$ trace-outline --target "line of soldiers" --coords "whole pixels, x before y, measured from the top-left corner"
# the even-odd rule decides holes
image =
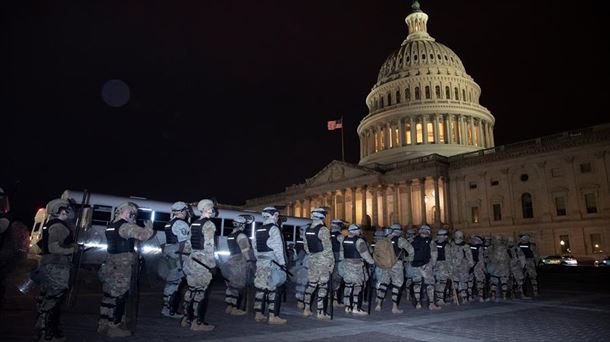
[[[312,223],[301,228],[302,246],[297,246],[292,258],[300,268],[288,270],[285,242],[282,235],[279,211],[272,206],[262,210],[263,224],[256,228],[251,243],[243,229],[255,219],[249,215],[241,215],[233,220],[234,229],[227,238],[230,256],[225,264],[219,265],[227,287],[225,292],[226,314],[244,315],[245,288],[253,277],[255,321],[271,324],[285,324],[287,320],[279,316],[282,293],[289,274],[294,278],[298,306],[307,318],[315,313],[319,320],[331,320],[335,299],[338,306],[345,306],[345,314],[366,315],[370,313],[362,309],[365,285],[368,281],[369,308],[372,304],[371,294],[376,291],[375,310],[380,311],[388,288],[392,291],[393,314],[403,313],[399,306],[402,289],[412,287],[416,308],[421,308],[422,290],[427,295],[429,308],[435,310],[447,301],[448,279],[461,295],[453,301],[466,302],[473,299],[475,286],[480,300],[506,298],[510,279],[515,282],[518,294],[523,297],[523,278],[528,276],[537,295],[535,267],[537,254],[527,235],[522,236],[518,246],[497,236],[485,244],[479,236],[472,236],[470,245],[465,243],[463,233],[456,231],[452,242],[448,242],[448,230],[438,230],[436,240],[431,240],[431,228],[423,224],[416,235],[413,229],[408,230],[406,239],[402,235],[402,227],[397,223],[381,232],[391,240],[397,259],[389,268],[374,267],[373,249],[362,236],[361,228],[353,223],[345,229],[346,222],[333,219],[330,230],[324,223],[328,212],[323,208],[315,208],[311,214]],[[189,206],[182,201],[171,205],[172,218],[165,228],[164,258],[168,268],[161,315],[180,320],[180,326],[196,331],[211,331],[216,327],[206,322],[210,285],[217,268],[215,256],[215,225],[211,219],[217,214],[213,200],[203,199],[196,205],[202,216],[189,224]],[[136,244],[151,238],[154,233],[151,222],[145,220],[143,228],[136,223],[137,204],[126,202],[118,206],[106,231],[108,257],[97,274],[104,284],[97,333],[110,337],[130,336],[133,332],[128,326],[135,324],[126,316],[127,303],[139,265]],[[36,327],[40,333],[40,340],[57,342],[66,340],[59,328],[60,306],[68,290],[72,258],[79,249],[72,231],[66,223],[70,214],[70,204],[61,198],[48,202],[47,211],[50,217],[43,227],[41,244],[42,256],[36,279],[41,287]],[[180,286],[185,278],[187,287],[181,299]],[[184,314],[177,313],[182,301]],[[490,295],[484,297],[488,282]],[[369,284],[376,279],[375,288]]]

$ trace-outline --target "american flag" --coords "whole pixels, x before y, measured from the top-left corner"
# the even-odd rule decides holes
[[[342,127],[342,119],[337,119],[339,120],[328,121],[327,123],[327,127],[329,131],[331,131],[337,129],[341,129]]]

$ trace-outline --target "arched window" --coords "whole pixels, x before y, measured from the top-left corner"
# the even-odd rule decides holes
[[[388,106],[391,106],[392,102],[391,97],[391,93],[389,93],[387,94]]]
[[[430,99],[431,97],[430,87],[429,86],[425,86],[425,95],[426,99]]]
[[[420,90],[419,87],[415,87],[415,100],[421,100]]]
[[[435,86],[435,94],[437,99],[440,99],[441,97],[441,90],[440,86],[436,85],[438,86]]]
[[[532,197],[530,193],[523,193],[521,197],[522,210],[523,218],[533,218],[533,208]]]
[[[381,96],[380,101],[380,106],[382,109],[385,105],[384,104],[384,98],[385,97]]]
[[[398,90],[397,89],[395,96],[396,94],[395,98],[396,96],[396,103],[400,103],[401,101],[400,91]]]
[[[405,91],[405,98],[406,102],[409,102],[411,99],[410,93],[410,89],[408,88],[406,88]]]
[[[445,98],[447,99],[451,99],[450,88],[451,87],[447,86],[445,88]]]
[[[372,109],[377,110],[378,108],[378,104],[379,106],[378,101],[378,99],[375,99],[374,104],[374,108]]]
[[[454,89],[454,93],[455,97],[454,95],[455,100],[459,100],[459,94],[458,89],[456,86]]]
[[[466,101],[466,94],[465,89],[462,89],[462,100],[465,101]]]

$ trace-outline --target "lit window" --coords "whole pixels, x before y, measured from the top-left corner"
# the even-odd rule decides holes
[[[569,235],[560,235],[560,242],[559,240],[561,252],[563,254],[570,254],[571,252],[570,246]]]
[[[472,223],[479,223],[479,208],[477,207],[472,207],[471,210],[471,215]]]
[[[445,143],[445,125],[444,120],[440,120],[442,121],[439,121],[438,129],[439,133],[439,143]]]
[[[427,142],[432,143],[434,143],[434,126],[432,122],[428,122],[426,126],[427,126]]]
[[[601,234],[597,233],[593,234],[590,234],[592,250],[593,253],[603,253],[604,251],[602,247],[602,241]]]
[[[411,133],[411,126],[410,124],[406,124],[405,127],[405,140],[406,144],[412,144]]]
[[[423,132],[422,125],[423,124],[420,123],[416,124],[416,143],[419,144],[423,143]]]

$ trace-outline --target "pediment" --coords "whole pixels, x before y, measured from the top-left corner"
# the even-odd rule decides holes
[[[305,180],[308,187],[314,187],[339,182],[343,180],[352,179],[365,176],[376,175],[376,171],[360,166],[336,160],[334,160],[312,177]]]

